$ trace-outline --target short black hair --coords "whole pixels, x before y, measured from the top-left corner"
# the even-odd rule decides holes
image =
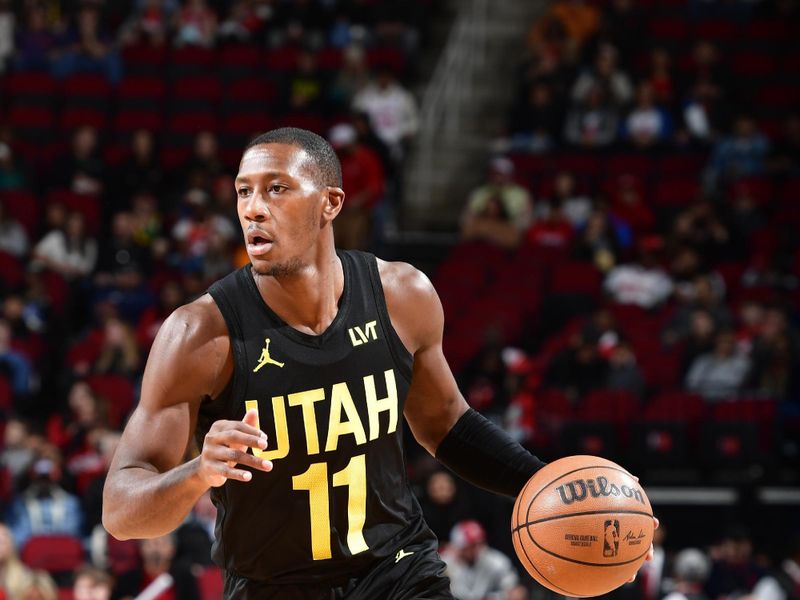
[[[255,146],[264,144],[277,143],[294,145],[306,151],[311,157],[316,165],[319,177],[318,183],[324,186],[341,187],[342,181],[341,164],[335,151],[326,139],[308,130],[291,127],[285,127],[268,131],[252,139],[247,145],[244,152]]]

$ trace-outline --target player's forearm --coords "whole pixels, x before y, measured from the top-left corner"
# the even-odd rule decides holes
[[[198,475],[198,458],[161,473],[137,466],[121,468],[109,474],[104,489],[102,518],[105,529],[117,539],[148,538],[160,536],[175,530],[184,520],[208,486]]]
[[[505,432],[487,420],[472,408],[463,414],[437,447],[435,455],[438,460],[464,479],[486,490],[511,497],[516,497],[524,485],[535,472],[545,464],[515,441]]]

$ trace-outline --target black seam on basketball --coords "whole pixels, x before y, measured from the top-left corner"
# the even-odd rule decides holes
[[[512,529],[513,531],[532,525],[538,524],[544,522],[579,516],[595,515],[604,514],[631,514],[652,517],[654,516],[650,513],[640,511],[620,510],[600,510],[596,511],[586,511],[547,517],[533,521],[518,524],[516,528]]]
[[[555,557],[565,561],[586,566],[595,567],[614,567],[621,566],[635,562],[646,556],[649,551],[649,548],[642,554],[632,559],[625,561],[614,563],[594,563],[577,560],[565,557],[550,551],[538,544],[528,529],[529,536],[534,544],[542,551]]]
[[[522,549],[525,556],[531,566],[543,579],[549,583],[552,587],[562,591],[565,595],[575,597],[581,597],[551,582],[537,567],[533,561],[528,555],[527,550],[525,546],[522,542],[521,535],[518,530],[518,535],[520,536],[519,545]],[[529,531],[528,530],[528,535],[534,543],[537,543],[533,539]]]

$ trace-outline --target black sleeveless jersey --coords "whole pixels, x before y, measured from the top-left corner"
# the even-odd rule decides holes
[[[325,332],[318,336],[302,333],[284,323],[262,299],[249,265],[229,275],[208,289],[227,323],[235,364],[234,374],[226,395],[201,405],[197,438],[201,441],[214,419],[241,419],[248,408],[258,407],[260,427],[269,437],[268,449],[254,452],[273,461],[274,469],[270,474],[254,470],[251,482],[231,481],[211,491],[218,513],[213,557],[221,568],[245,578],[276,583],[333,582],[357,575],[377,560],[396,553],[409,542],[433,537],[423,520],[419,506],[407,483],[402,446],[403,408],[411,377],[412,358],[391,325],[375,257],[362,252],[339,252],[344,272],[344,286],[336,317]]]

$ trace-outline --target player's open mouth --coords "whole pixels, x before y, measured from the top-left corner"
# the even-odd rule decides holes
[[[247,250],[250,255],[262,255],[268,252],[272,248],[273,244],[272,239],[255,232],[249,232],[247,236]]]

